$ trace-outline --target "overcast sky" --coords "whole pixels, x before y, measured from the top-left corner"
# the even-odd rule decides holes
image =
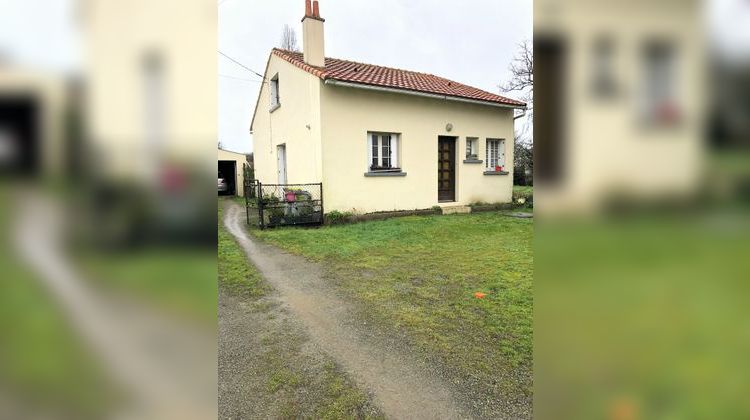
[[[507,68],[517,43],[532,36],[532,0],[320,0],[321,15],[325,18],[326,52],[328,56],[432,73],[497,93],[497,84],[508,78]],[[61,72],[75,71],[80,65],[81,42],[74,19],[76,0],[0,0],[0,55],[13,62],[32,67]],[[302,43],[301,18],[304,13],[304,0],[217,0],[219,15],[219,49],[255,70],[263,72],[271,47],[278,46],[284,24],[290,24],[296,29],[300,48]],[[261,79],[228,60],[218,55],[219,83],[219,140],[229,149],[248,153],[253,149],[248,130]],[[745,0],[714,0],[709,2],[708,15],[709,33],[723,52],[748,59],[750,48],[750,8]]]
[[[41,69],[48,71],[67,74],[77,71],[80,67],[80,39],[75,17],[75,0],[0,0],[0,56],[6,60],[22,66]]]
[[[320,0],[320,13],[325,20],[325,46],[326,56],[435,74],[491,92],[498,93],[497,85],[509,77],[507,69],[519,41],[532,38],[532,0]],[[271,48],[279,46],[283,25],[288,24],[296,30],[300,50],[302,46],[301,18],[304,14],[304,0],[257,1],[253,0],[219,0],[219,49],[253,70],[263,73]],[[227,59],[219,55],[219,139],[226,149],[242,152],[252,152],[252,139],[248,132],[260,85],[260,78]]]

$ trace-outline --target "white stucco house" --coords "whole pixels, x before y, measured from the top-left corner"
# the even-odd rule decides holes
[[[303,26],[303,53],[274,48],[270,53],[251,125],[254,142],[256,179],[265,184],[322,182],[326,210],[368,212],[422,209],[434,207],[463,207],[473,202],[510,202],[512,197],[513,167],[514,112],[525,109],[524,103],[430,74],[324,57],[324,20],[320,15],[318,3],[307,0]]]

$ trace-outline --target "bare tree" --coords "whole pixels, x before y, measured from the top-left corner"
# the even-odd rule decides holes
[[[505,93],[516,92],[522,95],[520,99],[530,104],[533,99],[533,46],[529,40],[525,40],[518,44],[518,50],[510,64],[509,69],[511,73],[511,79],[499,85],[501,92]]]
[[[529,126],[532,122],[533,118],[533,48],[532,44],[529,40],[525,40],[518,44],[518,49],[513,58],[509,66],[509,70],[511,74],[511,79],[497,86],[503,94],[512,93],[519,99],[527,103],[527,107],[525,123],[517,135],[521,139],[526,138],[529,131]]]
[[[284,28],[282,33],[281,44],[281,48],[287,50],[294,51],[298,51],[296,31],[288,25],[284,25]]]
[[[499,85],[501,93],[513,93],[521,100],[527,103],[527,108],[525,122],[515,133],[514,150],[514,184],[521,185],[533,185],[533,177],[529,174],[533,173],[533,155],[534,149],[532,136],[530,129],[533,119],[533,45],[528,39],[518,44],[518,49],[509,66],[511,79]]]

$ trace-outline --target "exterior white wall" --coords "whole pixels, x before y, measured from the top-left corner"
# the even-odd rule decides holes
[[[316,77],[296,67],[275,55],[271,55],[265,76],[269,80],[278,73],[280,106],[271,112],[270,102],[270,84],[266,81],[261,89],[256,112],[252,127],[255,170],[255,178],[266,184],[274,184],[278,182],[277,165],[277,145],[286,144],[287,176],[288,183],[301,183],[320,182],[322,178],[321,158],[320,89],[321,81]]]
[[[626,194],[630,197],[691,194],[699,185],[703,169],[702,114],[704,41],[700,23],[701,14],[696,2],[661,1],[653,2],[642,1],[626,2],[580,0],[562,3],[556,0],[535,1],[535,36],[550,36],[563,40],[567,51],[565,75],[566,101],[564,105],[566,150],[563,166],[565,172],[561,182],[548,186],[539,181],[535,186],[535,210],[547,213],[595,209],[612,194]],[[665,40],[671,42],[676,51],[676,83],[682,123],[666,127],[650,126],[639,119],[639,102],[644,75],[641,54],[644,43],[651,40]],[[620,94],[616,98],[599,100],[592,97],[590,83],[593,71],[592,59],[595,40],[604,35],[615,40],[615,75]]]
[[[115,1],[92,0],[81,3],[86,43],[86,86],[87,124],[99,167],[110,176],[152,175],[160,161],[171,160],[198,162],[203,166],[211,162],[204,158],[215,146],[217,127],[216,71],[217,13],[215,0],[182,1],[178,0],[151,1],[147,0]],[[146,84],[145,65],[148,56],[158,58],[160,63],[160,89],[155,99],[147,93],[155,90]],[[158,119],[158,138],[155,142],[149,129],[151,119]],[[158,112],[149,112],[149,102],[157,102]]]
[[[449,205],[463,205],[475,202],[508,202],[512,199],[513,161],[513,113],[512,109],[346,87],[324,85],[321,94],[323,138],[323,177],[325,210],[332,210],[366,212],[397,210],[423,209],[438,205],[437,154],[438,136],[456,136],[456,202]],[[368,168],[367,131],[391,132],[401,134],[399,155],[404,177],[365,177]],[[486,138],[504,138],[507,175],[484,175],[486,164],[464,164],[466,137],[479,137],[478,158],[485,160]],[[451,132],[445,131],[448,123],[454,125]]]

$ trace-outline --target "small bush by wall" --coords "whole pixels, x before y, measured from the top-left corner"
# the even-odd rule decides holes
[[[342,212],[335,210],[326,214],[325,219],[325,224],[330,225],[338,225],[350,223],[355,223],[363,221],[381,220],[395,217],[399,217],[419,215],[426,215],[443,214],[439,206],[434,207],[429,209],[422,209],[395,211],[387,211],[361,214],[349,211]]]
[[[335,210],[330,212],[325,215],[325,223],[332,225],[337,225],[349,223],[353,222],[353,218],[354,214],[351,212],[340,212]]]
[[[513,205],[517,207],[526,207],[533,208],[533,188],[527,187],[518,187],[513,190],[512,201]]]

